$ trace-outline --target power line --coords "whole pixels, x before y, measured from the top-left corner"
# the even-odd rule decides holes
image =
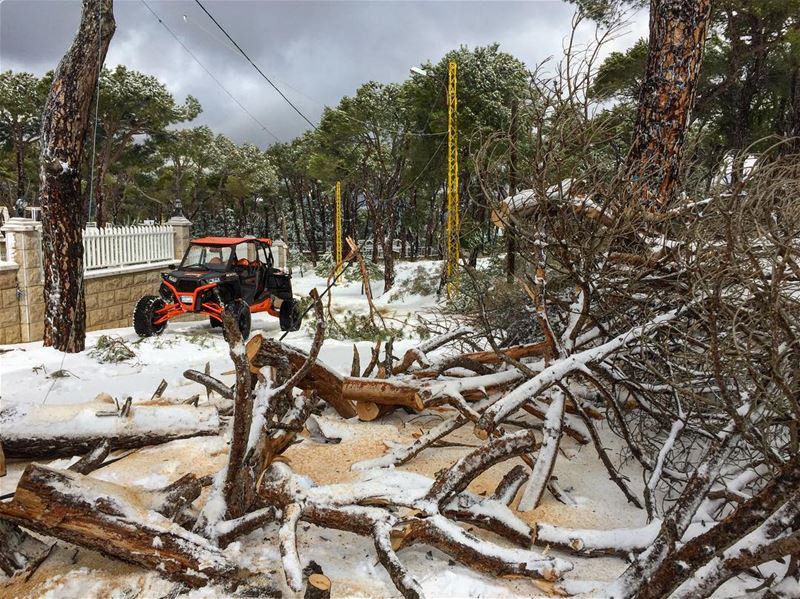
[[[189,55],[211,78],[241,109],[245,113],[266,132],[274,138],[276,142],[280,142],[279,138],[257,118],[237,99],[232,94],[179,38],[160,17],[150,6],[145,0],[141,0],[142,3],[149,11],[168,32],[181,46]]]
[[[280,95],[311,127],[318,131],[318,126],[313,123],[277,86],[270,78],[266,76],[263,72],[244,51],[239,45],[214,17],[208,11],[199,0],[195,0],[196,3],[214,23],[233,45],[236,49],[250,64]],[[309,100],[332,111],[340,113],[348,120],[396,134],[403,134],[421,137],[435,137],[447,135],[446,131],[439,132],[407,131],[385,127],[359,119],[336,107],[330,107],[321,102],[310,97],[286,82],[284,85]],[[214,39],[222,43],[230,52],[235,50],[214,36],[197,22],[196,26],[205,32]],[[431,114],[429,113],[425,126],[429,123]],[[184,18],[189,21],[188,17]]]
[[[293,102],[276,86],[250,58],[239,45],[220,24],[208,11],[199,0],[195,0],[196,3],[231,42],[253,67],[278,93],[310,126],[316,130],[318,129],[316,125],[298,109]]]

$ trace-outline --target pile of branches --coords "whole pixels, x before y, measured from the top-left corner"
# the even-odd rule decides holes
[[[526,341],[551,343],[552,353],[541,365],[524,364],[532,371],[519,386],[480,415],[475,433],[486,434],[525,411],[526,395],[558,397],[599,410],[622,443],[621,461],[641,472],[641,485],[626,484],[630,502],[642,506],[649,525],[637,531],[566,531],[540,524],[537,539],[580,554],[617,553],[631,560],[627,571],[603,594],[616,597],[708,596],[734,576],[769,596],[797,596],[800,576],[800,521],[797,516],[800,439],[800,237],[800,156],[787,154],[788,145],[767,138],[757,147],[766,148],[748,173],[729,186],[716,189],[712,174],[700,182],[693,164],[683,164],[684,190],[666,205],[650,206],[635,195],[635,186],[625,178],[616,112],[599,110],[592,100],[593,66],[602,38],[582,52],[569,48],[553,74],[533,72],[531,121],[521,128],[485,139],[474,156],[487,210],[505,235],[509,281],[466,267],[460,311],[498,354],[520,341],[518,328],[507,325],[535,314],[539,329]],[[505,172],[523,143],[535,148],[534,160],[519,166],[527,189],[508,192]],[[491,300],[505,285],[526,301],[496,303]]]
[[[365,371],[355,350],[351,375],[343,376],[317,358],[325,336],[324,308],[314,294],[317,325],[309,352],[257,336],[245,345],[230,314],[224,320],[237,382],[232,388],[207,373],[188,371],[186,375],[222,396],[220,411],[231,416],[228,464],[210,481],[188,475],[159,492],[143,492],[93,479],[75,469],[66,471],[33,464],[24,472],[13,501],[0,504],[1,533],[14,560],[31,541],[24,528],[153,569],[187,587],[220,584],[227,592],[272,593],[285,583],[292,590],[331,588],[302,567],[295,533],[300,521],[371,538],[378,560],[404,597],[421,597],[423,589],[401,561],[402,549],[419,543],[434,547],[467,566],[494,576],[525,576],[552,592],[563,592],[562,575],[573,567],[565,555],[617,555],[630,562],[620,577],[600,592],[612,597],[708,596],[733,577],[746,576],[780,597],[797,589],[800,548],[800,403],[800,246],[800,208],[790,193],[800,187],[799,161],[775,161],[736,192],[653,214],[582,196],[580,186],[562,186],[558,196],[543,194],[515,229],[531,269],[517,278],[541,333],[538,341],[509,347],[491,320],[491,293],[472,270],[475,294],[471,324],[431,339],[396,358],[391,342],[376,346]],[[391,446],[383,456],[353,465],[364,474],[358,482],[317,486],[279,459],[304,428],[322,400],[346,418],[376,419],[395,409],[446,412],[443,421],[405,446]],[[538,507],[546,493],[567,504],[573,500],[556,479],[563,436],[594,448],[609,477],[629,503],[643,510],[643,527],[609,530],[569,529],[540,522],[530,527],[514,513]],[[236,563],[223,551],[232,541],[267,524],[277,524],[285,580],[268,580]],[[431,478],[394,470],[463,428],[472,433],[479,447]],[[597,422],[604,421],[620,437],[626,461],[641,472],[642,484],[634,484],[620,472],[619,457],[608,452]],[[518,459],[491,496],[482,498],[467,488],[486,469]],[[204,484],[212,487],[202,510],[192,509]],[[491,531],[500,541],[468,532],[460,524]],[[455,345],[481,344],[477,351],[453,351]]]
[[[538,319],[539,338],[552,344],[551,362],[482,414],[475,432],[490,432],[525,406],[527,393],[562,395],[576,404],[594,404],[623,442],[623,459],[641,470],[643,490],[629,501],[644,508],[649,525],[638,531],[624,531],[610,547],[605,542],[613,532],[567,531],[540,525],[539,538],[580,554],[615,553],[634,556],[628,569],[605,593],[614,597],[707,596],[733,577],[742,576],[772,593],[795,596],[800,574],[799,463],[800,377],[800,207],[795,196],[800,180],[798,156],[764,155],[746,180],[731,189],[713,191],[700,200],[682,199],[667,209],[650,210],[626,200],[621,182],[568,180],[554,186],[545,182],[546,170],[531,190],[508,199],[495,214],[515,236],[525,262],[516,274],[517,285],[528,295]],[[493,307],[490,297],[494,281],[467,268],[473,298],[469,318],[500,353],[515,331],[504,331],[499,318],[508,319],[508,306]]]
[[[295,440],[322,398],[341,411],[369,395],[376,381],[390,388],[393,384],[384,378],[334,376],[317,358],[325,333],[322,305],[314,291],[317,324],[313,341],[307,353],[274,341],[244,344],[234,320],[227,312],[223,318],[237,381],[232,388],[204,372],[189,375],[231,402],[230,445],[227,465],[210,480],[188,474],[162,490],[144,491],[95,479],[88,475],[107,456],[94,452],[67,470],[32,463],[25,469],[12,501],[0,503],[4,555],[12,572],[24,566],[25,546],[35,541],[25,530],[101,552],[109,556],[155,570],[184,588],[220,585],[228,592],[271,594],[284,585],[247,570],[226,555],[224,548],[236,539],[270,523],[277,523],[286,586],[297,592],[312,584],[311,594],[330,586],[319,572],[311,574],[300,566],[295,530],[300,520],[372,538],[378,560],[404,597],[422,597],[422,588],[397,555],[403,548],[418,544],[430,545],[471,568],[495,576],[528,577],[548,589],[573,567],[569,561],[531,550],[532,530],[507,507],[528,477],[521,466],[510,471],[490,498],[467,492],[469,483],[492,465],[535,451],[539,442],[531,429],[498,435],[431,479],[400,471],[391,476],[368,474],[357,483],[319,486],[294,473],[279,457]],[[429,405],[456,404],[468,420],[475,414],[462,396],[471,396],[468,388],[434,394],[432,386],[398,382],[398,389],[417,388]],[[430,365],[424,352],[469,332],[462,329],[409,352],[396,366],[390,357],[381,365],[384,373],[400,375],[414,363]],[[459,523],[486,529],[506,539],[513,547],[468,533]],[[210,486],[210,493],[200,511],[192,507],[204,486]],[[487,354],[460,358],[465,363],[495,362]],[[469,381],[476,393],[484,395],[491,382]],[[501,386],[508,386],[509,375],[502,375]],[[422,402],[413,409],[426,409]]]

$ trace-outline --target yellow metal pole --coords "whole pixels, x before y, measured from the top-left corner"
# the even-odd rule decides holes
[[[446,273],[447,289],[449,297],[458,289],[458,268],[460,249],[459,233],[460,225],[459,219],[458,172],[458,149],[457,100],[457,65],[456,61],[449,61],[448,93],[448,162],[447,195],[448,216],[447,220]]]
[[[342,268],[342,223],[343,219],[342,214],[341,189],[341,182],[337,180],[335,188],[335,256],[336,264],[335,277],[338,277]]]

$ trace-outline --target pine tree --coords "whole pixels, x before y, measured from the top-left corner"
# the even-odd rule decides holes
[[[632,146],[627,158],[627,175],[632,181],[637,199],[642,204],[664,206],[669,202],[678,179],[680,154],[693,101],[707,35],[711,8],[711,0],[650,0],[650,36],[646,72],[640,93]]]
[[[90,125],[91,102],[95,92],[99,71],[115,29],[112,0],[83,0],[80,26],[71,46],[57,67],[45,105],[42,122],[40,168],[43,221],[44,288],[45,304],[44,345],[68,352],[81,352],[85,345],[85,303],[83,289],[82,197],[80,169],[84,152],[85,141]]]

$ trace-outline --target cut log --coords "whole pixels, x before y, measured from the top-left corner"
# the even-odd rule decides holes
[[[404,406],[420,412],[424,407],[417,387],[404,382],[374,378],[343,376],[317,359],[307,376],[298,383],[299,387],[307,392],[316,391],[322,399],[331,404],[342,417],[349,418],[358,415],[354,403],[367,401],[382,405]],[[252,369],[259,369],[275,361],[275,355],[283,354],[288,357],[292,370],[296,371],[306,360],[307,354],[300,350],[256,335],[247,343],[247,351]]]
[[[97,412],[108,413],[109,404],[101,402],[89,402],[81,404],[56,406],[13,403],[5,403],[0,409],[0,437],[7,457],[28,459],[62,457],[84,454],[94,449],[104,441],[108,442],[111,450],[135,448],[191,437],[218,434],[220,427],[218,414],[215,408],[175,405],[153,406],[132,406],[127,416],[98,416]]]
[[[363,402],[367,401],[382,405],[409,407],[418,412],[425,408],[417,388],[400,381],[381,379],[375,379],[355,377],[344,377],[342,387],[342,395],[346,400]]]
[[[315,390],[321,398],[331,404],[342,417],[349,418],[356,416],[356,411],[352,402],[342,399],[342,376],[334,370],[317,359],[312,366],[308,375],[298,383],[299,387],[308,392]],[[247,354],[254,369],[259,369],[275,361],[274,355],[284,355],[288,358],[293,372],[297,371],[306,361],[308,354],[298,349],[276,341],[264,339],[261,335],[255,335],[247,344]]]
[[[356,409],[359,420],[366,422],[370,422],[378,419],[394,410],[394,406],[383,405],[379,405],[373,402],[367,401],[360,401],[356,403]]]
[[[550,346],[548,342],[544,341],[536,343],[502,348],[502,352],[507,356],[516,360],[527,357],[538,356],[542,356],[550,350]],[[480,363],[500,364],[503,360],[495,351],[483,351],[463,354],[459,357],[469,360]]]
[[[54,537],[161,573],[168,578],[195,587],[237,576],[238,570],[219,549],[198,535],[189,532],[147,506],[150,498],[125,487],[87,477],[74,472],[30,464],[21,477],[13,501],[0,503],[0,518],[19,525],[41,534]]]
[[[313,573],[308,578],[304,599],[329,599],[331,594],[331,581],[328,577],[321,573]]]

